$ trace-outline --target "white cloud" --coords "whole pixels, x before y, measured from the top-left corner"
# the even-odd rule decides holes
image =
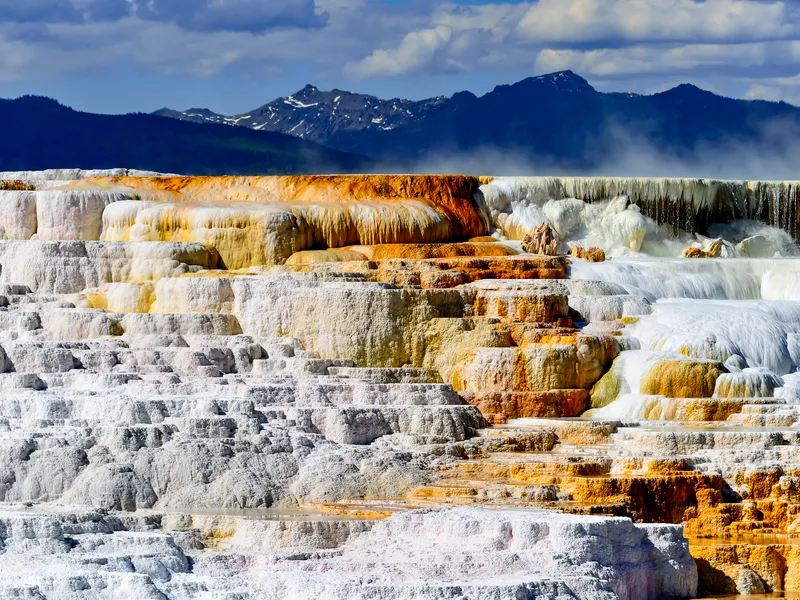
[[[789,12],[784,2],[761,2],[753,0],[540,0],[531,5],[519,24],[518,34],[525,39],[543,43],[615,43],[679,41],[688,42],[735,42],[783,39],[798,34],[798,23],[789,19]]]
[[[787,42],[730,45],[714,44],[700,44],[670,47],[640,45],[616,49],[578,50],[545,49],[539,52],[535,64],[536,72],[546,72],[570,69],[586,75],[601,77],[617,77],[637,75],[684,73],[702,69],[729,67],[739,69],[763,67],[769,57],[789,47]]]
[[[788,77],[781,77],[754,79],[750,79],[750,85],[746,90],[743,96],[744,98],[753,100],[758,99],[772,101],[781,101],[800,106],[800,74]]]
[[[430,63],[438,51],[447,46],[453,36],[453,30],[449,27],[440,25],[436,27],[410,33],[405,37],[396,49],[384,49],[376,50],[367,57],[357,62],[350,62],[345,67],[345,73],[353,77],[387,76],[405,74],[425,66]]]
[[[782,91],[778,88],[761,84],[752,84],[746,91],[743,97],[749,100],[758,100],[779,101],[783,99]]]

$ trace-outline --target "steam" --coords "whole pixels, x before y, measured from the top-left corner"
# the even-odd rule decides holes
[[[722,135],[718,139],[701,141],[689,148],[680,146],[671,140],[656,141],[646,124],[639,129],[611,121],[605,123],[599,135],[587,139],[582,156],[558,158],[538,154],[532,143],[522,141],[513,148],[501,148],[477,143],[467,150],[453,149],[428,153],[412,165],[412,172],[433,174],[456,173],[504,176],[521,175],[605,176],[613,177],[678,177],[746,180],[800,180],[800,122],[790,118],[779,118],[755,125],[743,123],[754,134],[747,139],[734,135]]]

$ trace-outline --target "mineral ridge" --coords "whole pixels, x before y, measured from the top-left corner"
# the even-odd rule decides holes
[[[473,599],[653,599],[800,591],[800,272],[796,183],[442,176],[182,177],[118,170],[103,172],[58,171],[0,174],[0,598]],[[523,237],[548,231],[541,255],[523,252]]]

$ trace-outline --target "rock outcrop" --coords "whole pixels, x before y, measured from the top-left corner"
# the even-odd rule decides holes
[[[600,248],[591,247],[588,250],[578,245],[573,245],[570,250],[570,256],[593,262],[603,262],[607,259],[604,250]]]
[[[554,256],[558,254],[559,237],[555,231],[546,223],[542,223],[539,227],[536,228],[524,237],[522,241],[522,247],[525,252],[543,255]]]

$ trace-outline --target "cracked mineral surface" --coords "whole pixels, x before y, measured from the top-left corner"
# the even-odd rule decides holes
[[[99,598],[362,599],[660,599],[800,591],[800,269],[796,183],[442,176],[178,177],[120,170],[1,173],[0,209],[0,598],[95,599]],[[547,256],[524,253],[520,240],[537,228],[555,232]]]

